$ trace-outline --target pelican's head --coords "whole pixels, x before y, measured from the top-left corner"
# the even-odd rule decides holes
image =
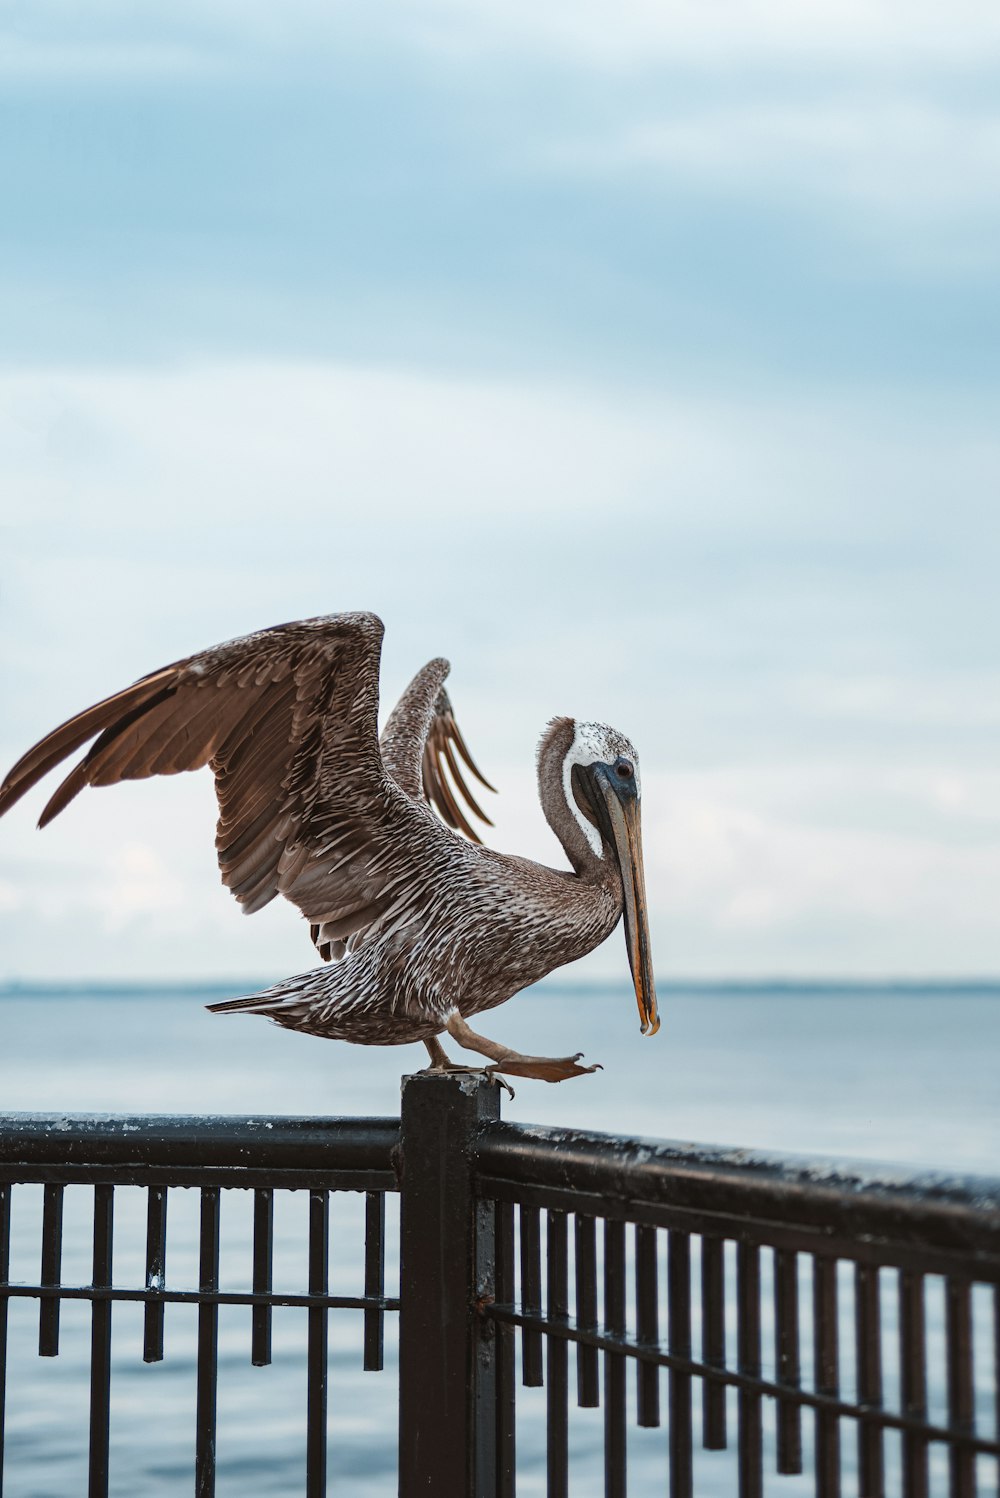
[[[626,942],[644,1036],[658,1031],[659,1019],[651,957],[642,855],[640,816],[641,788],[638,755],[627,737],[608,725],[563,718],[552,722],[539,748],[539,768],[543,805],[551,824],[574,861],[574,843],[584,858],[615,859],[621,874]],[[551,814],[564,803],[572,820],[568,826],[563,816]],[[558,791],[553,783],[557,770],[562,785]]]

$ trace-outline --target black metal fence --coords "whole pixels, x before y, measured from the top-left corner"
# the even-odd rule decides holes
[[[8,1320],[11,1301],[25,1297],[39,1301],[38,1354],[50,1358],[60,1353],[60,1304],[83,1299],[91,1305],[88,1495],[99,1498],[108,1493],[113,1306],[138,1301],[144,1308],[142,1360],[150,1364],[163,1359],[165,1308],[169,1305],[197,1306],[196,1409],[194,1440],[194,1491],[202,1498],[215,1492],[219,1311],[224,1305],[249,1307],[247,1350],[255,1367],[270,1364],[273,1308],[301,1307],[307,1315],[306,1490],[312,1498],[326,1492],[328,1325],[330,1312],[359,1311],[363,1314],[363,1363],[366,1370],[381,1369],[385,1312],[398,1310],[398,1300],[384,1294],[385,1192],[397,1190],[391,1155],[399,1140],[397,1121],[360,1119],[317,1121],[282,1118],[67,1118],[23,1115],[0,1118],[0,1495],[5,1491],[3,1462]],[[328,1285],[330,1196],[340,1191],[365,1193],[364,1294],[331,1295]],[[307,1282],[297,1287],[272,1285],[273,1231],[276,1198],[287,1192],[308,1192]],[[118,1284],[113,1273],[116,1190],[138,1186],[146,1191],[145,1271],[142,1284]],[[249,1290],[220,1289],[220,1252],[223,1200],[229,1193],[252,1193]],[[92,1278],[84,1285],[63,1283],[63,1208],[67,1187],[93,1186]],[[34,1284],[10,1282],[11,1227],[16,1192],[34,1184],[43,1190],[39,1278]],[[172,1284],[166,1233],[171,1199],[185,1187],[200,1193],[196,1287]]]
[[[363,1369],[381,1371],[386,1313],[399,1313],[399,1491],[403,1498],[511,1498],[518,1491],[625,1498],[668,1491],[672,1498],[767,1494],[987,1498],[1000,1487],[1000,1180],[914,1175],[500,1123],[497,1086],[474,1074],[406,1079],[400,1120],[0,1118],[0,1494],[8,1313],[13,1300],[38,1302],[38,1354],[60,1352],[60,1305],[81,1300],[90,1306],[89,1498],[109,1493],[112,1325],[116,1301],[143,1305],[142,1358],[162,1359],[166,1306],[196,1307],[194,1492],[215,1493],[219,1308],[247,1307],[246,1350],[255,1366],[270,1362],[272,1310],[286,1307],[306,1315],[305,1492],[312,1498],[327,1493],[329,1317],[354,1317]],[[330,1286],[330,1204],[336,1193],[361,1193],[364,1242],[353,1245],[364,1292],[335,1295]],[[308,1193],[307,1249],[301,1285],[273,1284],[274,1204],[291,1192]],[[63,1272],[63,1204],[68,1187],[93,1188],[93,1272],[87,1284],[69,1283]],[[117,1189],[145,1190],[144,1273],[136,1284],[117,1276],[112,1248]],[[167,1224],[176,1191],[198,1190],[197,1285],[179,1285],[172,1270]],[[227,1196],[250,1193],[246,1289],[224,1289],[220,1277],[220,1234]],[[9,1244],[20,1193],[42,1192],[37,1280],[12,1280]],[[399,1192],[399,1295],[388,1292],[386,1198]],[[380,1442],[394,1440],[396,1398],[379,1389]],[[30,1490],[9,1462],[9,1498]]]

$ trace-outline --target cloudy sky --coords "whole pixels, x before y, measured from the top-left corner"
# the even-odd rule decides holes
[[[605,718],[631,735],[642,756],[648,874],[659,975],[968,975],[1000,972],[1000,663],[997,650],[1000,276],[1000,10],[983,0],[941,5],[882,0],[624,0],[612,9],[586,0],[390,0],[378,6],[313,1],[9,2],[0,6],[0,687],[3,766],[61,719],[170,659],[264,624],[360,606],[386,619],[385,703],[431,654],[452,658],[452,693],[469,743],[496,784],[496,845],[559,862],[532,785],[535,741],[553,713]],[[38,835],[39,791],[0,824],[0,978],[280,976],[310,965],[311,947],[291,906],[244,920],[214,871],[212,783],[205,774],[90,793]],[[582,972],[621,971],[620,934]]]

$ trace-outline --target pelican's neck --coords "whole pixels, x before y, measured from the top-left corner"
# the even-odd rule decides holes
[[[559,840],[576,874],[581,878],[604,884],[615,884],[619,878],[612,859],[607,858],[601,833],[586,817],[575,801],[571,778],[572,756],[575,734],[575,720],[559,717],[551,723],[540,745],[538,755],[538,776],[540,801],[547,822]]]

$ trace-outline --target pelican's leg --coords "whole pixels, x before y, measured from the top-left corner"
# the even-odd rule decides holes
[[[503,1073],[556,1082],[600,1070],[600,1065],[580,1066],[581,1052],[569,1057],[556,1058],[529,1056],[513,1051],[474,1032],[456,1012],[446,1022],[447,1031],[462,1047],[488,1057],[493,1064],[484,1069],[493,1074]]]
[[[429,1070],[446,1070],[451,1068],[452,1064],[443,1047],[437,1037],[432,1037],[423,1041],[429,1053],[431,1064]]]
[[[481,1073],[485,1071],[493,1075],[493,1080],[506,1090],[512,1100],[515,1094],[513,1090],[500,1075],[495,1075],[492,1067],[487,1068],[464,1066],[451,1061],[437,1037],[432,1037],[423,1041],[431,1057],[431,1065],[427,1070],[432,1072],[437,1071],[469,1073]]]

